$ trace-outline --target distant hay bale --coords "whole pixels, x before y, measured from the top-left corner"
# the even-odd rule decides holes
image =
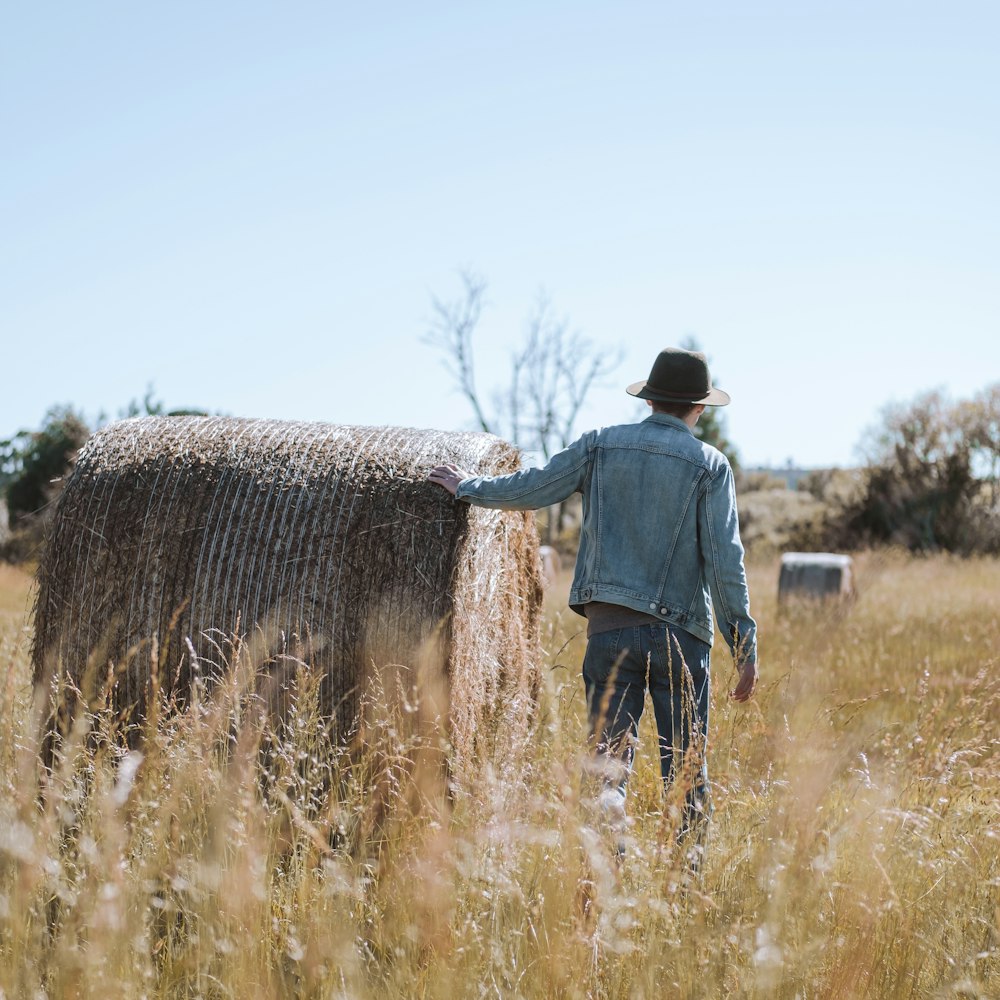
[[[854,588],[851,555],[828,553],[809,553],[789,552],[782,555],[779,582],[779,600],[786,600],[792,597],[822,598],[837,597],[845,598],[853,596]]]
[[[429,644],[439,643],[449,683],[451,741],[458,756],[474,754],[481,726],[525,726],[538,686],[538,622],[541,594],[537,537],[530,514],[471,508],[424,479],[429,466],[448,461],[480,474],[502,474],[519,468],[519,452],[493,435],[212,417],[148,417],[117,422],[95,434],[85,447],[58,503],[50,538],[40,563],[33,657],[36,684],[61,671],[82,689],[87,669],[105,677],[114,664],[113,705],[142,719],[153,687],[182,701],[196,673],[210,678],[224,671],[218,640],[238,629],[266,646],[265,670],[283,679],[291,654],[322,672],[324,707],[344,735],[356,724],[366,683],[391,663],[413,668]]]

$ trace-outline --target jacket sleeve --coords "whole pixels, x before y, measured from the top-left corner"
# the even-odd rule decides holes
[[[750,614],[748,589],[744,564],[744,549],[740,539],[734,477],[727,461],[723,470],[711,481],[698,507],[698,528],[703,570],[708,583],[719,630],[726,640],[738,664],[756,661],[756,623]]]
[[[463,480],[457,490],[455,497],[476,506],[513,510],[530,510],[542,508],[562,501],[581,488],[586,479],[595,432],[589,432],[552,457],[543,468],[531,468],[507,475],[492,477],[473,477]]]

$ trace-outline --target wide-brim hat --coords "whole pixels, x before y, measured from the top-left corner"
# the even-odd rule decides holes
[[[659,353],[653,365],[648,379],[633,383],[625,390],[630,394],[639,398],[659,401],[723,406],[730,403],[731,397],[723,390],[713,387],[706,357],[702,352],[667,347]]]

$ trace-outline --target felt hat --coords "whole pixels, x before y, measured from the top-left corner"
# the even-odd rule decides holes
[[[679,348],[666,348],[659,353],[653,365],[648,379],[636,382],[628,386],[626,391],[633,396],[663,402],[697,403],[716,406],[728,405],[730,397],[725,391],[713,387],[706,357],[703,352],[686,350]]]

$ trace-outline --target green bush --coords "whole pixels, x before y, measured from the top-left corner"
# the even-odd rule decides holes
[[[9,511],[11,527],[16,528],[21,520],[42,510],[58,492],[58,484],[69,470],[77,453],[90,435],[90,430],[81,415],[68,406],[58,406],[48,410],[41,429],[33,432],[21,431],[8,441],[0,442],[0,481]]]

